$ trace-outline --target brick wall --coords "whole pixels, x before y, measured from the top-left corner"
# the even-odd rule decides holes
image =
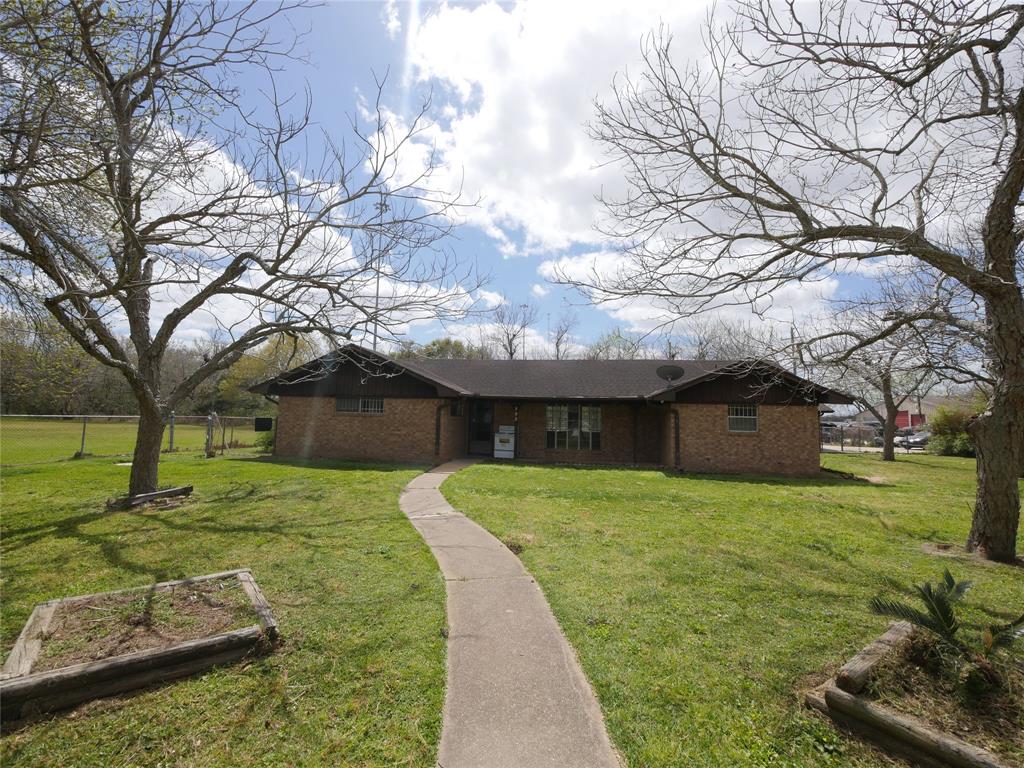
[[[289,457],[326,458],[403,462],[437,462],[465,454],[465,417],[451,417],[449,400],[433,398],[386,398],[383,414],[336,413],[334,398],[281,396],[279,404],[274,455]],[[441,454],[435,455],[436,413],[441,405]]]
[[[519,431],[517,457],[529,460],[574,463],[631,464],[635,462],[657,463],[659,459],[660,431],[660,418],[654,415],[658,408],[641,406],[635,424],[634,405],[627,403],[601,403],[602,430],[600,450],[548,449],[546,445],[546,404],[542,402],[525,402],[519,404]],[[495,406],[495,427],[513,423],[513,407],[511,403],[499,402]]]
[[[817,406],[759,406],[758,433],[728,433],[726,404],[674,404],[670,406],[641,406],[637,411],[630,403],[606,403],[602,405],[602,450],[546,449],[546,418],[544,402],[527,402],[519,404],[519,458],[538,461],[615,464],[658,463],[672,467],[676,458],[672,411],[680,415],[680,469],[692,472],[814,474],[819,470]],[[382,415],[337,413],[333,397],[280,397],[275,453],[280,456],[433,463],[465,455],[468,416],[451,417],[450,400],[434,398],[388,398]],[[495,402],[494,427],[515,423],[512,402]],[[442,406],[440,454],[434,454],[437,407]]]
[[[672,405],[680,414],[681,470],[695,472],[752,473],[806,475],[818,473],[820,466],[818,435],[818,414],[816,405],[758,405],[758,431],[754,433],[729,433],[727,425],[728,406],[724,404],[684,404]]]
[[[671,467],[675,467],[676,463],[676,420],[679,413],[678,409],[670,407],[666,409],[663,415],[663,420],[661,434],[661,456],[660,463],[664,466]]]

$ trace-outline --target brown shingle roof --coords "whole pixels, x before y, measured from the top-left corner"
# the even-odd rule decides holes
[[[527,399],[641,399],[665,388],[668,384],[655,373],[660,366],[673,365],[683,367],[683,377],[673,383],[677,385],[693,381],[727,365],[727,361],[631,360],[479,360],[403,359],[396,362],[413,372],[454,385],[467,394],[483,397],[503,397]]]
[[[338,361],[351,360],[369,372],[376,368],[383,373],[403,369],[416,378],[432,382],[452,394],[477,397],[552,400],[612,400],[671,399],[674,392],[705,380],[749,373],[755,366],[775,380],[780,378],[813,391],[818,402],[851,403],[847,396],[800,378],[770,363],[734,360],[481,360],[410,358],[392,359],[356,345],[349,346],[250,389],[255,392],[285,394],[279,385],[311,377],[328,376]],[[660,366],[675,366],[683,369],[682,376],[668,383],[657,372]]]

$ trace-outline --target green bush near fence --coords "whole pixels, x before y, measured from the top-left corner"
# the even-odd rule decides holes
[[[931,434],[928,445],[928,451],[936,455],[970,457],[975,457],[975,448],[973,440],[967,429],[968,424],[973,415],[970,411],[962,408],[955,408],[939,407],[929,423]]]
[[[82,438],[82,419],[29,419],[0,417],[0,466],[41,463],[72,459],[80,449]],[[137,426],[134,421],[106,421],[90,419],[86,426],[86,454],[94,456],[130,456],[134,450]],[[198,451],[204,449],[206,428],[203,424],[179,424],[175,426],[174,442],[175,450]],[[164,430],[164,450],[169,448],[169,430]],[[246,442],[252,442],[251,426],[245,430]]]

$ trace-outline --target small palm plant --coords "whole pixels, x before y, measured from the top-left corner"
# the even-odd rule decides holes
[[[915,626],[930,631],[937,639],[951,650],[959,652],[966,650],[958,635],[961,625],[955,614],[954,606],[974,584],[970,580],[957,581],[952,575],[949,570],[945,569],[942,582],[934,586],[929,582],[912,586],[926,609],[923,611],[907,603],[880,596],[873,597],[869,604],[874,613],[907,621]]]
[[[939,654],[961,677],[968,689],[979,692],[1000,686],[1002,677],[992,662],[997,651],[1011,649],[1017,639],[1024,637],[1024,614],[1007,624],[989,626],[983,631],[979,645],[971,645],[961,637],[962,625],[956,614],[955,606],[973,585],[971,581],[955,579],[949,570],[945,568],[941,582],[934,585],[929,582],[912,587],[923,605],[924,611],[905,602],[880,596],[874,597],[869,604],[874,613],[906,621],[928,632],[937,641]]]

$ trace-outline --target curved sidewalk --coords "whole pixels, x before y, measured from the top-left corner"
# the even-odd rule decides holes
[[[475,462],[454,460],[413,479],[402,492],[399,505],[433,551],[446,580],[448,625],[448,677],[438,764],[439,768],[620,768],[607,735],[598,703],[540,588],[515,555],[490,533],[451,507],[440,492],[440,485],[449,475]]]

